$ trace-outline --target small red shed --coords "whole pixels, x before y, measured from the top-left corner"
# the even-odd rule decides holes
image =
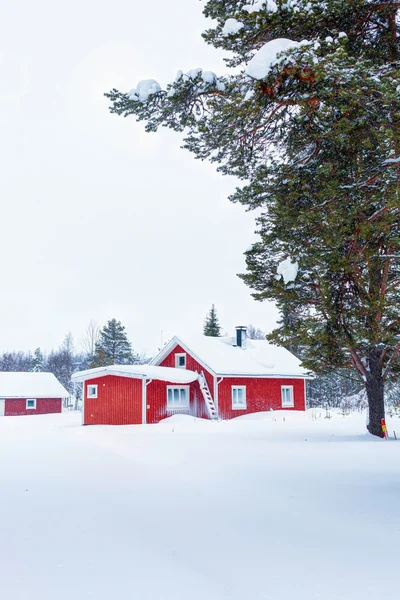
[[[234,338],[199,336],[191,338],[176,336],[159,352],[150,365],[119,366],[115,365],[90,370],[74,374],[73,381],[83,381],[83,424],[125,424],[156,423],[167,417],[177,413],[212,419],[230,419],[244,414],[272,410],[306,410],[306,390],[305,383],[309,375],[296,357],[284,348],[274,346],[263,340],[248,340],[245,327],[238,327]]]
[[[186,412],[190,413],[191,405],[194,405],[199,374],[194,371],[147,365],[110,365],[76,373],[72,377],[73,382],[83,382],[83,424],[109,424],[114,425],[131,424],[154,423],[177,412]]]
[[[64,398],[68,398],[69,394],[52,373],[40,372],[0,372],[0,416],[12,416],[42,414],[57,413],[62,413],[62,402]]]

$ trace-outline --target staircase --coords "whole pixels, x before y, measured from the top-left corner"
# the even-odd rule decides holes
[[[217,410],[213,399],[211,394],[205,377],[203,372],[201,372],[198,378],[200,389],[202,393],[205,403],[207,410],[208,415],[211,420],[217,420],[218,418]]]

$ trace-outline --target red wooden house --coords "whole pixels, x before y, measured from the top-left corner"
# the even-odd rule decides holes
[[[69,394],[67,390],[63,387],[52,373],[38,372],[0,372],[0,416],[12,416],[57,413],[62,413],[62,402],[64,398],[68,398]]]
[[[125,424],[156,423],[169,416],[179,413],[210,419],[229,419],[244,414],[271,410],[306,410],[305,382],[308,375],[298,359],[284,348],[271,345],[263,340],[247,340],[246,327],[238,327],[234,338],[220,338],[201,336],[190,338],[174,337],[159,353],[149,365],[120,366],[116,365],[94,369],[74,374],[73,381],[83,381],[83,424]]]

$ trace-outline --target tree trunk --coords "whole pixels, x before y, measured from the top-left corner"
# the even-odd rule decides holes
[[[379,361],[379,353],[375,351],[370,353],[369,362],[369,367],[370,369],[367,377],[366,388],[369,410],[369,421],[367,427],[368,431],[373,435],[380,437],[384,437],[381,424],[381,420],[385,418],[384,393],[384,381],[382,371],[382,367]]]

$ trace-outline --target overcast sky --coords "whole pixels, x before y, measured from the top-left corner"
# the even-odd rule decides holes
[[[71,330],[77,345],[91,317],[102,324],[113,316],[123,322],[136,351],[151,351],[159,346],[161,329],[165,339],[176,333],[201,331],[204,316],[214,302],[223,328],[230,335],[235,325],[251,323],[270,331],[278,314],[270,303],[256,303],[236,274],[244,270],[243,252],[254,240],[254,215],[226,200],[236,181],[216,174],[214,166],[194,160],[192,155],[180,149],[180,137],[172,131],[144,134],[143,125],[110,114],[103,93],[114,87],[127,91],[143,78],[155,78],[163,85],[175,77],[177,69],[187,70],[198,66],[221,73],[227,72],[219,54],[203,42],[199,34],[207,27],[199,0],[156,0],[139,2],[134,0],[70,0],[61,4],[52,0],[0,0],[0,69],[1,239],[0,350],[50,348],[58,346],[67,332]]]

